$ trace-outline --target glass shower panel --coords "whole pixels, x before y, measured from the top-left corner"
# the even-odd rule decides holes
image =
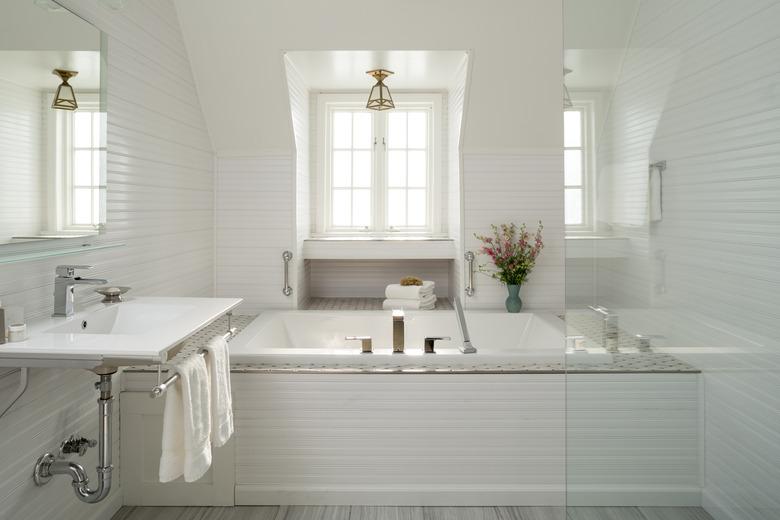
[[[566,274],[567,372],[567,501],[569,519],[656,519],[775,520],[780,518],[780,322],[780,59],[780,2],[764,0],[687,1],[665,0],[574,0],[564,2],[564,66],[573,71],[565,77],[573,104],[588,119],[583,144],[584,225],[567,230]]]

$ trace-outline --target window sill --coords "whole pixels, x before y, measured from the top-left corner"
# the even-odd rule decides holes
[[[303,259],[361,260],[406,259],[412,260],[427,259],[455,259],[455,253],[454,240],[447,238],[417,237],[412,236],[398,237],[350,237],[326,237],[306,239],[303,244]]]

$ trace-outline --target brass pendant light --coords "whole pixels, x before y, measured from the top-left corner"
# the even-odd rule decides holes
[[[394,73],[392,71],[381,69],[367,71],[367,74],[371,76],[376,80],[376,84],[371,89],[366,107],[368,109],[380,111],[395,108],[389,89],[383,82],[383,80]]]
[[[73,88],[68,82],[69,79],[77,75],[78,71],[72,71],[60,69],[54,69],[53,73],[61,78],[62,82],[57,88],[51,107],[55,109],[67,110],[71,111],[76,110],[78,106]]]

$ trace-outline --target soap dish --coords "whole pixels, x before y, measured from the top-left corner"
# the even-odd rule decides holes
[[[116,303],[122,301],[122,295],[129,291],[132,288],[124,286],[107,286],[103,287],[95,288],[95,292],[104,296],[102,303]]]

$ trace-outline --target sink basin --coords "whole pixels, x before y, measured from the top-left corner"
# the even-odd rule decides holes
[[[196,307],[192,305],[156,303],[147,303],[139,305],[125,305],[117,304],[80,317],[83,319],[75,319],[47,330],[46,333],[89,334],[106,334],[133,335],[142,334],[175,320],[182,319],[186,314],[194,311]]]
[[[0,345],[0,367],[71,367],[90,368],[163,363],[167,360],[168,351],[211,322],[238,306],[243,300],[232,298],[137,297],[118,303],[93,305],[69,317],[52,317],[29,324],[29,338],[25,341]]]

